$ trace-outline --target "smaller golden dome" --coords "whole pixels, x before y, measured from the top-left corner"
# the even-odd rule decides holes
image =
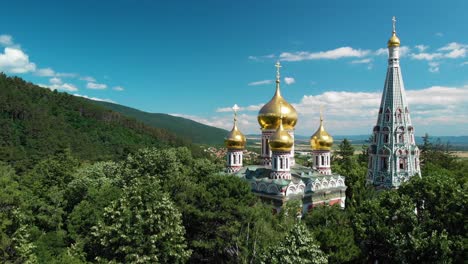
[[[396,36],[396,32],[393,32],[392,36],[389,40],[388,43],[388,47],[399,47],[400,45],[400,39]]]
[[[281,116],[280,121],[280,125],[274,134],[270,137],[269,141],[269,145],[272,151],[279,151],[290,152],[294,143],[294,141],[292,137],[283,127],[283,121],[282,123],[283,118]]]
[[[333,144],[333,139],[331,135],[324,129],[322,116],[320,122],[320,126],[316,132],[312,135],[310,139],[310,143],[312,150],[331,150],[331,148]]]
[[[229,133],[225,139],[225,146],[229,149],[241,150],[245,148],[246,140],[245,136],[240,131],[237,126],[237,114],[236,112],[238,108],[236,104],[233,108],[235,112],[234,123],[232,130]]]

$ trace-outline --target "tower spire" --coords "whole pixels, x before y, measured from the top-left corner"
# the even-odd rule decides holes
[[[411,177],[415,175],[420,175],[419,155],[419,151],[414,139],[414,128],[411,123],[409,108],[407,103],[403,80],[399,63],[399,57],[400,41],[396,34],[396,18],[392,17],[393,28],[393,32],[391,37],[388,42],[389,57],[388,62],[387,73],[380,106],[376,124],[373,130],[373,141],[369,148],[368,182],[379,188],[397,188]]]

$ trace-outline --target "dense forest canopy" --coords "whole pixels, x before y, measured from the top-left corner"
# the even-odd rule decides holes
[[[352,145],[345,139],[333,157],[333,171],[347,176],[346,208],[342,210],[336,206],[318,207],[301,217],[296,214],[300,203],[289,201],[279,214],[273,214],[270,205],[261,202],[250,190],[250,186],[241,179],[221,173],[223,165],[222,161],[198,155],[175,136],[162,130],[151,129],[131,119],[69,95],[45,90],[16,78],[9,78],[2,75],[0,79],[1,134],[0,191],[0,263],[373,263],[377,260],[381,263],[463,263],[466,258],[468,161],[455,158],[446,147],[431,143],[428,137],[421,146],[422,177],[414,177],[397,190],[375,191],[365,184],[368,157],[365,150],[356,156]]]
[[[149,113],[121,105],[99,101],[93,101],[93,103],[100,105],[129,117],[134,118],[152,127],[156,127],[163,128],[181,137],[191,140],[191,142],[199,144],[218,145],[222,144],[228,131],[223,129],[218,128],[202,124],[189,119],[183,118],[161,113]]]
[[[127,154],[147,146],[163,147],[189,145],[189,141],[166,130],[147,126],[140,122],[108,109],[97,105],[86,99],[39,87],[16,77],[9,77],[0,73],[0,161],[5,161],[18,170],[26,170],[41,159],[65,148],[69,148],[78,159],[91,161],[123,159]]]

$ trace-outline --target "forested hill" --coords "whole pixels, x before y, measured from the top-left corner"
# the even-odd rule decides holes
[[[8,77],[0,72],[0,161],[6,161],[20,171],[29,168],[39,160],[64,149],[69,149],[77,158],[90,161],[114,159],[124,157],[129,153],[143,147],[152,146],[174,146],[189,145],[188,141],[166,130],[147,126],[141,122],[135,120],[101,106],[95,104],[86,99],[43,88],[27,82],[17,77]]]
[[[117,112],[119,112],[125,115],[136,119],[143,122],[149,126],[166,129],[180,136],[190,139],[193,143],[215,145],[222,144],[228,131],[218,128],[202,124],[189,119],[174,116],[160,113],[151,113],[145,112],[132,108],[112,103],[95,101],[96,104],[102,105]]]

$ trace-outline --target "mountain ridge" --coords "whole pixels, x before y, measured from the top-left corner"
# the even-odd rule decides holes
[[[134,108],[114,103],[99,101],[93,101],[94,104],[100,105],[129,117],[134,118],[150,126],[155,127],[163,128],[177,135],[187,139],[196,144],[221,145],[224,141],[224,137],[227,135],[228,131],[223,129],[203,124],[192,120],[163,113],[150,113]]]

